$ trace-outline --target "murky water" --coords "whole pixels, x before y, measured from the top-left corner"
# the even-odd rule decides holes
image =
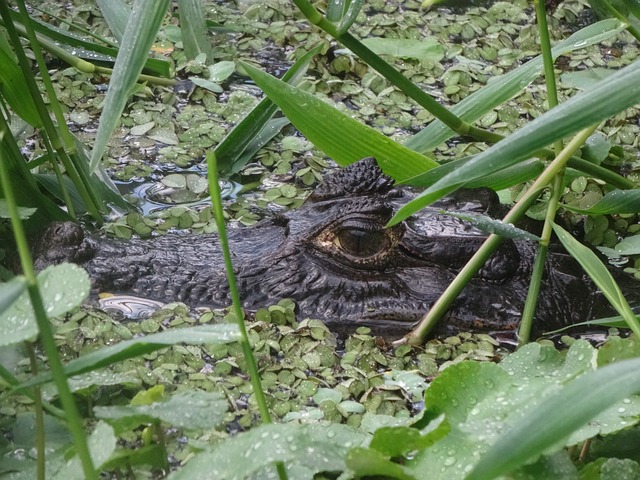
[[[210,204],[206,174],[199,166],[154,176],[153,180],[121,182],[117,183],[119,189],[124,196],[139,209],[144,216],[155,212],[178,205],[191,207],[193,206]],[[244,189],[242,184],[226,180],[219,180],[222,199],[234,198]]]

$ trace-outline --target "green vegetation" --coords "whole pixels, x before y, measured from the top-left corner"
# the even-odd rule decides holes
[[[584,27],[578,24],[589,11],[581,0],[568,1],[548,19],[543,2],[498,2],[457,13],[420,10],[418,2],[337,1],[322,8],[305,0],[244,5],[241,14],[222,4],[180,0],[174,16],[167,15],[169,1],[76,2],[69,13],[57,2],[43,2],[30,16],[24,3],[0,0],[0,216],[3,241],[12,233],[23,276],[3,269],[0,287],[1,475],[10,478],[96,478],[104,471],[117,476],[191,478],[493,478],[506,474],[520,478],[638,478],[640,470],[637,448],[640,405],[640,323],[602,261],[555,222],[559,210],[572,227],[583,217],[586,240],[612,258],[629,257],[627,272],[639,278],[638,111],[640,84],[635,0],[590,2],[602,20]],[[459,187],[490,186],[514,206],[502,222],[481,218],[470,219],[492,234],[415,330],[393,346],[361,328],[341,345],[320,321],[295,318],[293,301],[283,300],[245,317],[236,293],[231,311],[191,311],[182,304],[167,305],[141,320],[113,318],[98,309],[80,306],[89,295],[89,279],[81,268],[66,263],[35,273],[26,238],[49,220],[88,217],[99,227],[113,207],[122,214],[103,228],[121,237],[158,235],[172,228],[219,233],[223,246],[227,244],[223,216],[251,226],[266,207],[296,208],[327,167],[325,154],[342,166],[371,155],[397,181],[426,189],[396,214],[392,225]],[[527,342],[538,290],[533,280],[517,351],[508,354],[491,336],[467,334],[426,342],[426,335],[506,234],[528,236],[510,226],[525,215],[544,221],[535,277],[542,278],[545,250],[553,231],[616,309],[634,335],[622,339],[614,329],[600,347],[565,336],[560,351],[549,341]],[[120,195],[107,174],[125,182],[154,173],[163,189],[162,202],[183,204],[144,216]],[[291,175],[299,182],[280,182],[223,206],[216,171],[250,181],[268,174]],[[207,185],[194,164],[206,152],[212,208],[192,208],[204,197]],[[281,80],[263,70],[282,73],[281,52],[290,46],[292,65]],[[132,156],[125,134],[158,161]],[[193,89],[181,95],[171,71],[188,80]],[[112,75],[106,96],[95,93],[102,75]],[[224,247],[230,286],[235,291],[231,257]],[[255,87],[240,75],[248,75],[267,97],[256,103]],[[75,68],[53,67],[42,51]],[[31,141],[28,163],[20,149]],[[207,38],[212,30],[233,39]],[[165,164],[192,168],[175,172]],[[289,122],[307,138],[299,139]],[[534,10],[541,22],[529,22]]]

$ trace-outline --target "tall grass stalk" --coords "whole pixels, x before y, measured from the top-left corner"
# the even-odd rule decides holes
[[[61,111],[59,115],[63,120],[57,127],[51,119],[32,74],[29,62],[22,48],[18,33],[11,18],[10,10],[5,0],[0,0],[0,15],[2,19],[24,77],[39,115],[43,127],[42,134],[47,136],[53,148],[58,155],[71,179],[78,189],[89,212],[97,223],[102,223],[102,217],[99,211],[100,207],[94,194],[88,186],[88,179],[82,177],[82,173],[74,165],[70,158],[58,133],[59,129],[63,131],[67,128]],[[39,50],[35,33],[31,29],[30,43],[34,52]],[[40,58],[43,62],[44,76],[49,77],[41,53]],[[30,19],[26,14],[25,23],[30,26]],[[71,150],[76,150],[74,145]],[[59,104],[55,104],[59,110]]]
[[[552,227],[563,186],[564,167],[558,172],[551,185],[551,197],[548,203],[544,225],[536,253],[527,295],[518,333],[518,347],[528,343],[531,331],[545,266],[545,262],[552,231]],[[554,65],[544,0],[534,0],[541,49],[543,60],[545,82],[547,91],[548,108],[551,109],[558,105],[558,98],[556,81],[554,69]],[[561,152],[563,145],[561,139],[553,144],[556,155]]]
[[[434,304],[427,314],[411,332],[394,344],[402,344],[406,343],[418,345],[423,343],[428,333],[434,328],[466,285],[485,263],[490,256],[499,246],[502,240],[499,235],[491,234]],[[523,196],[514,206],[502,220],[506,223],[513,223],[520,219],[537,198],[542,190],[547,187],[564,167],[569,159],[582,145],[598,126],[594,125],[579,132],[529,188]]]
[[[90,480],[98,478],[90,455],[82,421],[66,378],[61,360],[54,339],[52,329],[46,314],[29,250],[25,233],[19,216],[18,209],[2,151],[0,149],[0,183],[4,193],[7,206],[22,268],[27,284],[27,288],[34,311],[42,345],[48,360],[55,384],[62,404],[77,453],[81,462],[85,478]],[[0,130],[0,141],[7,132]],[[2,6],[7,7],[3,1]]]
[[[454,131],[461,135],[468,135],[480,141],[495,143],[502,139],[502,136],[481,128],[474,127],[438,103],[435,99],[425,92],[400,72],[372,51],[356,38],[348,32],[341,32],[328,20],[307,0],[292,0],[309,21],[326,32],[368,64],[385,78]]]
[[[33,394],[35,417],[35,421],[36,433],[35,437],[36,449],[36,476],[38,480],[45,480],[46,476],[45,430],[44,425],[44,419],[43,404],[40,385],[33,386]],[[38,366],[36,354],[32,344],[25,341],[25,346],[27,350],[32,374],[37,376],[38,372]]]
[[[220,190],[217,173],[218,169],[215,151],[210,150],[206,156],[209,189],[221,247],[223,254],[234,314],[240,330],[241,336],[240,342],[247,365],[253,390],[263,423],[268,424],[273,422],[268,408],[265,394],[262,386],[257,363],[250,344],[243,318],[244,317],[240,300],[227,237]],[[281,462],[276,464],[280,480],[284,480],[288,478],[285,468]]]

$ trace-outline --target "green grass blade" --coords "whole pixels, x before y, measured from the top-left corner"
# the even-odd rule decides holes
[[[78,57],[92,61],[97,58],[106,61],[113,62],[118,53],[117,49],[110,46],[106,46],[95,42],[91,42],[69,31],[42,22],[32,16],[31,21],[35,31],[40,34],[54,41],[58,45],[68,51],[74,51]],[[144,71],[165,77],[171,76],[171,63],[166,60],[154,58],[148,58],[145,62]],[[12,11],[11,16],[17,27],[21,27],[21,35],[24,35],[24,28],[17,12]],[[101,54],[97,57],[96,58],[96,54]]]
[[[95,0],[113,35],[119,42],[122,41],[128,19],[132,8],[122,0]]]
[[[627,214],[634,214],[640,212],[640,188],[633,190],[614,190],[606,194],[604,197],[591,207],[587,209],[582,209],[569,205],[562,205],[564,209],[587,215]]]
[[[178,0],[178,10],[180,22],[181,35],[186,57],[191,60],[195,59],[199,54],[204,53],[208,61],[213,61],[213,52],[201,0]]]
[[[245,154],[254,139],[265,132],[265,128],[277,110],[277,106],[268,98],[265,98],[244,117],[215,148],[215,152],[220,172],[226,174],[238,172],[250,159]],[[283,76],[282,80],[295,85],[304,74],[311,59],[321,50],[323,46],[319,45],[308,52],[296,61]]]
[[[570,134],[606,119],[638,103],[640,96],[640,60],[619,71],[588,92],[580,94],[537,118],[497,144],[481,153],[465,164],[437,182],[415,199],[405,205],[389,223],[394,224],[402,220],[441,197],[467,183],[516,164],[529,157],[535,152]]]
[[[129,20],[117,58],[102,112],[91,158],[90,171],[95,171],[101,159],[112,132],[124,108],[130,93],[141,72],[158,29],[167,11],[169,0],[136,0],[133,5],[132,13]]]
[[[271,100],[276,103],[296,128],[302,132],[311,142],[341,165],[345,166],[367,156],[375,156],[384,172],[400,181],[414,176],[438,165],[435,161],[403,146],[333,108],[325,102],[304,91],[283,82],[247,64],[242,65],[256,83]]]
[[[537,457],[547,449],[557,444],[598,414],[617,402],[635,393],[640,392],[640,358],[618,362],[580,377],[555,394],[547,398],[534,408],[493,445],[467,477],[467,480],[483,480],[497,477],[511,471],[528,461]]]
[[[610,272],[593,251],[579,242],[560,226],[554,224],[553,229],[563,245],[567,250],[580,264],[618,313],[624,318],[628,325],[636,335],[640,337],[640,323],[636,317]]]
[[[0,45],[0,64],[2,67],[0,70],[0,94],[5,102],[8,104],[15,113],[32,126],[38,128],[42,125],[36,106],[32,98],[28,87],[25,81],[21,70],[14,58],[13,54],[8,45]]]
[[[538,56],[523,65],[492,81],[484,87],[466,98],[451,108],[451,112],[468,122],[473,122],[489,111],[511,98],[540,76],[543,69],[543,61],[542,56]],[[580,48],[595,44],[612,37],[624,29],[624,25],[616,19],[608,19],[589,26],[575,33],[551,49],[554,58]],[[420,132],[409,138],[405,144],[408,147],[420,152],[428,152],[452,136],[454,132],[437,119]]]
[[[337,33],[341,34],[345,33],[349,29],[356,19],[361,10],[365,0],[350,0],[346,11],[343,16],[337,29]]]

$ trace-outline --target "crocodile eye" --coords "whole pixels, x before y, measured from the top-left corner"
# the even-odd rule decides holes
[[[337,234],[334,240],[334,244],[346,253],[355,257],[370,257],[379,254],[388,248],[390,244],[389,236],[385,232],[378,230],[371,230],[360,228],[355,228],[343,228]]]

